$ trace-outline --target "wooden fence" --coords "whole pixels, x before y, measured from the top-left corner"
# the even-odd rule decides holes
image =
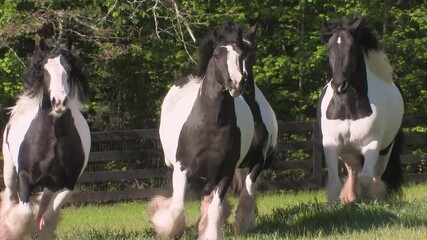
[[[116,201],[123,200],[146,199],[156,194],[171,194],[170,181],[172,171],[164,165],[163,155],[157,129],[142,129],[138,130],[99,132],[92,132],[92,147],[88,166],[80,179],[72,200],[74,202]],[[309,188],[316,189],[323,187],[326,174],[323,161],[323,151],[320,138],[320,129],[315,121],[307,122],[279,122],[279,133],[278,154],[270,169],[264,171],[259,186],[260,190],[281,190]],[[409,130],[415,127],[427,127],[427,115],[407,117],[404,118],[403,126],[406,130],[404,151],[401,155],[407,181],[427,181],[427,133],[419,133]]]
[[[138,130],[103,132],[96,132],[92,133],[93,146],[88,167],[79,180],[78,190],[73,197],[74,202],[113,201],[149,198],[155,194],[170,194],[171,190],[169,186],[172,171],[164,165],[162,152],[157,129],[142,129]],[[324,168],[322,147],[320,137],[320,130],[316,121],[308,122],[279,122],[279,138],[277,158],[269,170],[265,171],[259,187],[264,190],[291,189],[299,189],[306,188],[317,189],[323,186],[326,173]],[[403,126],[406,130],[404,151],[402,155],[402,161],[405,171],[405,180],[410,181],[427,181],[427,133],[415,133],[409,130],[414,127],[427,126],[427,116],[404,117]]]

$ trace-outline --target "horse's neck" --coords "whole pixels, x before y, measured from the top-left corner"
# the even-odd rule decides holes
[[[393,81],[393,69],[386,54],[382,50],[374,51],[376,50],[372,50],[367,53],[364,53],[363,55],[366,67],[366,71],[368,71],[383,81],[388,83],[392,83]]]
[[[218,123],[218,120],[223,119],[230,119],[228,118],[223,118],[223,116],[235,116],[234,102],[234,98],[225,89],[222,85],[217,82],[215,71],[211,70],[211,71],[208,70],[203,81],[198,95],[193,108],[194,111],[197,112],[198,118],[201,118],[208,122],[213,122]],[[224,122],[219,124],[225,124]]]

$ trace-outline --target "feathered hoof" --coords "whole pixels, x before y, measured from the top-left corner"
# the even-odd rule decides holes
[[[32,234],[34,239],[35,238],[38,240],[48,240],[53,239],[55,230],[56,230],[59,220],[59,212],[55,214],[53,214],[50,216],[43,216],[43,223],[40,222],[41,219],[38,219],[38,222],[36,223],[36,227],[39,231],[36,232]]]
[[[357,193],[360,197],[362,201],[369,200],[383,201],[387,199],[388,195],[387,191],[387,187],[383,180],[379,180],[373,179],[372,183],[369,187],[365,187],[362,185],[358,184],[357,187]]]
[[[11,232],[5,223],[5,220],[2,218],[0,218],[0,239],[5,240],[14,240],[14,237],[13,237]]]
[[[355,188],[356,188],[352,183],[352,182],[347,179],[345,179],[345,182],[342,189],[340,194],[340,198],[341,202],[345,204],[350,204],[359,201],[358,195]]]
[[[9,210],[2,214],[1,219],[0,233],[1,239],[11,239],[16,240],[23,239],[26,235],[31,233],[34,229],[34,214],[29,204],[14,204]]]
[[[362,188],[370,188],[373,182],[373,177],[369,175],[361,173],[359,173],[357,177],[357,181],[358,185]]]
[[[2,191],[0,194],[0,215],[2,215],[6,213],[10,208],[18,203],[18,201],[14,199],[10,199],[10,196],[7,195],[6,191]]]
[[[256,213],[256,202],[255,197],[251,196],[250,195],[246,193],[247,194],[241,194],[239,198],[239,204],[237,208],[235,213],[235,217],[233,226],[235,234],[241,234],[246,233],[252,229],[253,229],[254,225],[255,225]]]
[[[185,214],[184,209],[179,209],[178,211],[174,211],[170,209],[171,203],[171,198],[166,198],[161,196],[157,196],[153,198],[148,207],[148,210],[153,228],[154,233],[159,237],[165,239],[175,239],[181,237],[186,227],[185,220]]]

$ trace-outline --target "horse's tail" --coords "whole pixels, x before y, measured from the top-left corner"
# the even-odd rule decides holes
[[[387,185],[387,189],[389,193],[399,193],[402,185],[404,181],[403,174],[403,168],[402,170],[400,155],[403,148],[404,141],[404,137],[403,133],[400,129],[396,136],[391,152],[387,166],[381,178]]]

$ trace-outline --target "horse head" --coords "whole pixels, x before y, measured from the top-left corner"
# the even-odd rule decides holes
[[[329,56],[329,60],[332,70],[333,78],[331,81],[332,88],[337,95],[346,93],[348,89],[352,87],[358,90],[364,89],[363,84],[358,80],[365,79],[365,69],[364,54],[369,50],[378,48],[378,43],[364,19],[360,18],[354,18],[356,19],[344,20],[338,20],[334,19],[326,22],[324,22],[324,28],[321,33],[321,40],[328,44]]]
[[[29,67],[25,81],[24,90],[29,97],[42,96],[41,106],[45,108],[51,108],[53,115],[59,116],[69,108],[70,101],[77,98],[78,102],[85,102],[89,91],[89,87],[84,69],[85,69],[83,61],[72,51],[72,43],[69,38],[66,44],[62,45],[58,44],[51,46],[46,43],[43,38],[36,43],[36,49],[31,66]]]
[[[216,47],[214,48],[212,58],[215,63],[216,68],[215,70],[215,74],[220,74],[220,77],[215,79],[229,92],[232,97],[240,96],[244,88],[245,83],[247,79],[247,73],[244,69],[243,61],[246,57],[247,52],[245,48],[245,44],[243,43],[242,30],[240,27],[232,23],[227,23],[219,30],[213,32],[214,43]]]

